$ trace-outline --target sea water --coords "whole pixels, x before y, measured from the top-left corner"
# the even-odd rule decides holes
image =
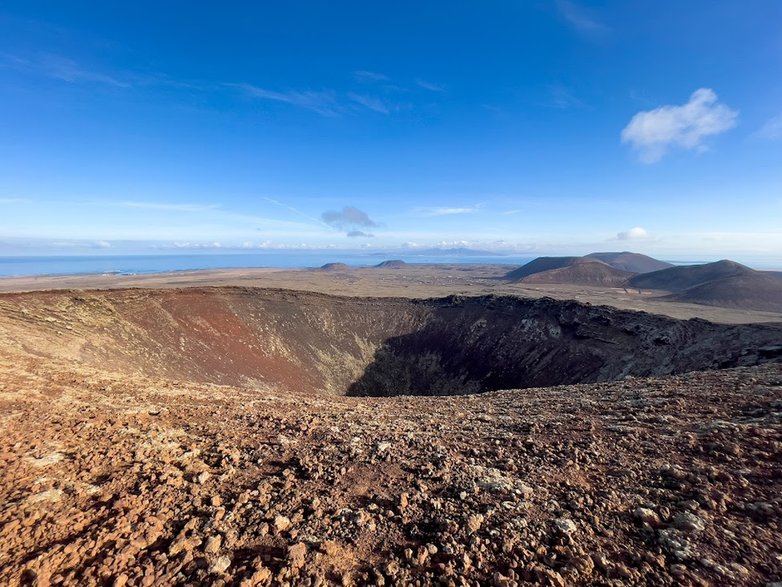
[[[10,256],[0,257],[0,276],[28,276],[94,274],[144,274],[177,271],[215,269],[248,268],[310,268],[333,262],[338,262],[357,267],[368,267],[389,259],[400,259],[410,263],[494,264],[521,265],[532,259],[527,257],[496,255],[487,256],[475,255],[417,255],[413,252],[367,253],[321,251],[313,252],[283,252],[212,254],[57,256]]]

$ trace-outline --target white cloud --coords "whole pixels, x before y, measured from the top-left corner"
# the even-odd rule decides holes
[[[479,209],[476,205],[475,207],[441,207],[423,208],[419,210],[426,216],[439,216],[452,215],[467,214],[475,212]]]
[[[650,233],[645,229],[641,227],[634,227],[626,231],[621,232],[617,234],[617,240],[645,240],[651,238]]]
[[[782,140],[782,112],[776,116],[768,120],[755,134],[757,137],[769,140]]]
[[[640,160],[645,163],[653,163],[659,161],[671,147],[700,151],[707,149],[704,142],[707,137],[723,133],[735,126],[738,113],[718,101],[716,93],[708,88],[701,88],[694,92],[687,103],[680,105],[664,105],[649,111],[642,111],[634,115],[630,122],[622,131],[621,136],[622,142],[630,144],[638,153]]]

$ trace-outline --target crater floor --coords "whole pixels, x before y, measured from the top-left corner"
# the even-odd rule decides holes
[[[529,310],[522,302],[493,297],[474,307],[464,299],[399,305],[379,337],[369,327],[361,337],[361,316],[338,298],[223,290],[206,305],[201,292],[184,290],[191,297],[167,298],[138,291],[5,296],[0,306],[0,584],[131,585],[316,585],[320,584],[569,585],[763,585],[782,578],[782,367],[775,359],[774,328],[723,331],[701,321],[656,323],[650,315],[624,316],[589,306],[563,304],[555,321],[535,320],[533,331],[553,333],[601,352],[620,344],[604,335],[618,328],[626,347],[636,319],[648,345],[639,347],[652,359],[673,345],[666,368],[675,372],[679,355],[723,367],[761,361],[767,364],[653,377],[610,372],[606,381],[454,396],[351,397],[344,395],[394,339],[466,323],[495,344],[513,330],[491,331],[486,313]],[[240,306],[259,317],[251,332],[275,342],[273,378],[216,369],[232,351],[258,356],[230,318]],[[300,332],[330,332],[296,346],[278,333],[298,331],[289,308],[313,305],[323,308]],[[325,375],[347,348],[355,366],[330,379]],[[300,379],[299,357],[318,357],[322,362]],[[354,317],[350,332],[336,326],[340,312]],[[544,300],[530,307],[551,317],[552,305]],[[164,351],[189,359],[169,367]],[[312,381],[309,389],[291,390],[295,381]],[[721,348],[734,363],[712,360]],[[584,371],[589,377],[609,373],[601,368]],[[335,340],[353,342],[330,352]],[[291,360],[291,368],[280,366],[280,356]],[[486,382],[487,374],[463,380]],[[188,324],[188,336],[174,338]]]

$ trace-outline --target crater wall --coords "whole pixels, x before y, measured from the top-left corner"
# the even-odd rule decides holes
[[[414,300],[395,298],[342,298],[313,293],[246,288],[193,288],[174,290],[127,290],[42,292],[0,295],[0,341],[21,352],[78,362],[101,369],[178,380],[323,394],[374,395],[435,395],[477,393],[493,390],[615,380],[627,376],[657,375],[733,367],[782,360],[782,328],[772,325],[719,325],[696,319],[684,321],[656,315],[554,300],[488,296]]]

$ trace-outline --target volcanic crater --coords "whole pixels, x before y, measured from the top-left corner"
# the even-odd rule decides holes
[[[340,297],[294,291],[228,287],[172,290],[121,290],[8,294],[0,298],[0,311],[10,343],[37,356],[68,360],[115,372],[195,382],[332,395],[375,396],[412,395],[458,395],[500,390],[612,381],[631,376],[650,376],[755,365],[782,358],[780,327],[772,325],[720,325],[697,319],[683,321],[662,316],[566,301],[493,296],[450,297],[428,299]]]

